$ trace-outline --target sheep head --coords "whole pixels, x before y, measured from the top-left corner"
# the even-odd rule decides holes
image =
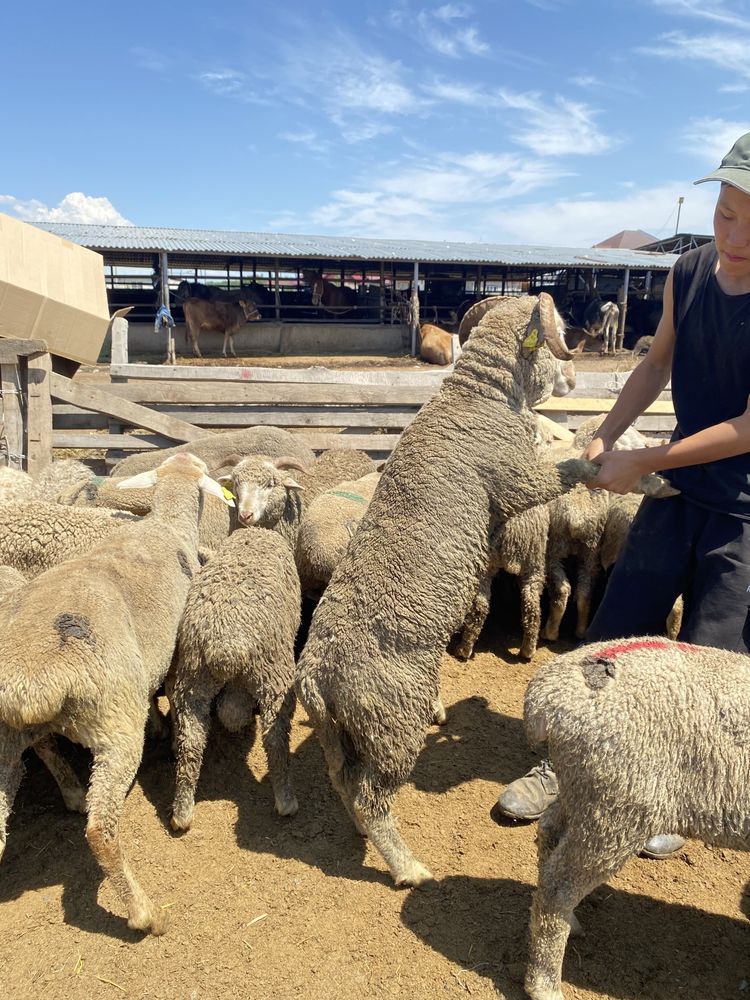
[[[290,469],[305,471],[305,466],[298,459],[285,456],[277,459],[258,455],[245,457],[232,469],[231,473],[220,476],[219,483],[231,489],[236,499],[239,523],[244,527],[257,526],[272,529],[283,517],[292,492],[297,493],[305,488],[293,476]]]

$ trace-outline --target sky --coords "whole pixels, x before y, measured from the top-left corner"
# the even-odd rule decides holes
[[[750,131],[750,0],[483,0],[442,3],[383,0],[379,4],[286,2],[81,3],[40,1],[4,6],[0,92],[4,95],[0,145],[0,211],[23,219],[390,238],[587,247],[624,229],[642,229],[660,239],[676,232],[678,198],[683,196],[679,231],[708,233],[719,185],[691,183],[716,167],[740,134]]]

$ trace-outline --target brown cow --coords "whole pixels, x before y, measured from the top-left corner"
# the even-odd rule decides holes
[[[303,281],[310,286],[312,293],[312,305],[316,307],[320,306],[325,310],[334,314],[348,312],[357,307],[357,293],[355,289],[343,285],[339,286],[323,278],[322,273],[310,270],[302,270]]]
[[[183,305],[187,338],[191,341],[194,356],[202,357],[198,344],[198,338],[201,330],[222,332],[224,336],[222,356],[227,357],[227,342],[232,356],[237,357],[233,344],[233,337],[246,322],[261,320],[261,316],[254,301],[246,297],[237,302],[223,302],[191,297],[184,300]]]
[[[457,336],[434,325],[425,323],[420,326],[420,358],[430,363],[441,365],[448,365],[457,359],[461,352],[461,348]]]

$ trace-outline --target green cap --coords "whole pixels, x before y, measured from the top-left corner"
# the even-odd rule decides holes
[[[718,181],[726,183],[750,195],[750,131],[737,140],[730,151],[723,159],[718,169],[693,183],[697,184],[709,181]]]

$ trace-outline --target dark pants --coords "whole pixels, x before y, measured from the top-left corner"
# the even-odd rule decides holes
[[[664,634],[666,619],[678,594],[684,594],[685,607],[679,640],[741,652],[750,652],[750,523],[735,517],[706,510],[687,501],[681,495],[665,499],[644,499],[613,569],[602,601],[588,629],[585,641],[596,641],[622,637]]]

